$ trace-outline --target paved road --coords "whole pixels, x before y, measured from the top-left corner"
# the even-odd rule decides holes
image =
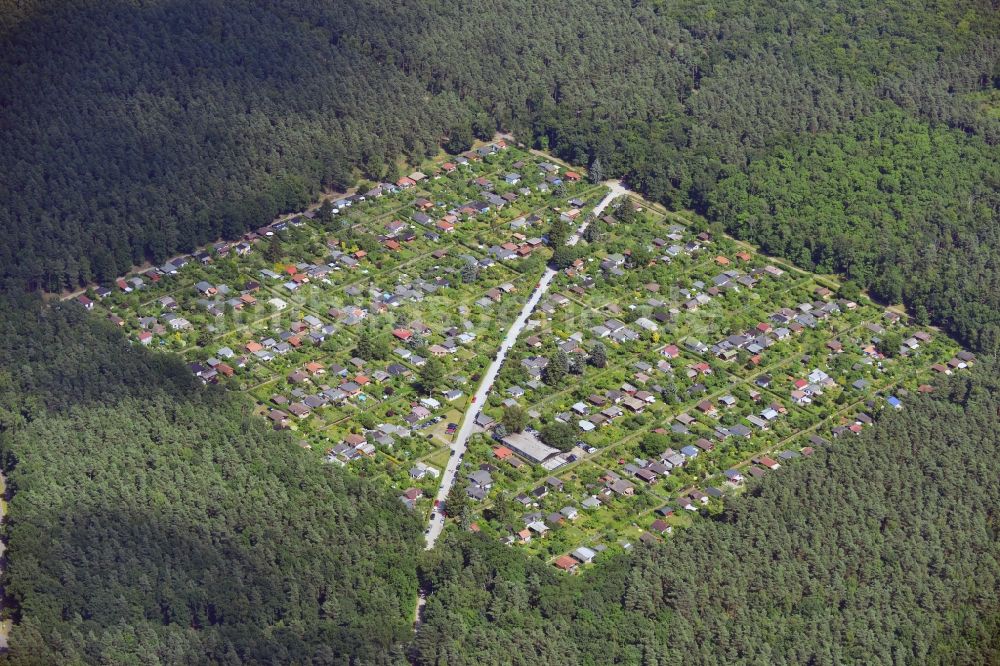
[[[494,360],[488,367],[469,407],[465,413],[461,426],[451,447],[452,454],[443,473],[441,485],[435,498],[439,504],[443,504],[456,479],[457,473],[466,450],[468,440],[475,426],[475,420],[481,412],[491,388],[508,352],[525,326],[537,305],[548,289],[556,274],[551,268],[547,268],[539,283],[505,337]],[[431,511],[430,522],[426,536],[426,549],[431,549],[440,535],[445,525],[444,515],[437,507]],[[598,217],[612,200],[628,192],[617,180],[605,182],[611,190],[594,209],[594,216]],[[575,245],[586,229],[585,221],[567,241],[568,245]]]

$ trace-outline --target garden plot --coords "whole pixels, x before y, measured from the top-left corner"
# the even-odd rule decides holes
[[[469,470],[488,470],[493,485],[472,492],[481,510],[479,529],[546,559],[579,549],[620,548],[636,539],[656,540],[703,513],[720,510],[722,496],[813,451],[816,445],[859,432],[885,408],[902,408],[901,387],[924,390],[933,365],[940,372],[959,371],[958,348],[946,336],[923,329],[855,294],[845,298],[835,283],[775,262],[734,241],[677,225],[652,211],[636,211],[631,202],[615,212],[635,222],[629,226],[609,217],[574,265],[563,271],[510,355],[488,399],[483,425],[492,436],[473,445],[466,459]],[[517,448],[523,436],[558,452],[539,462]],[[668,258],[656,253],[664,241],[676,243],[681,252]],[[526,428],[514,439],[510,428]]]

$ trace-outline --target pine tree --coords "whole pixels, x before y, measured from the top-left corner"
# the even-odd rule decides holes
[[[467,491],[470,484],[466,481],[465,483],[457,483],[453,484],[446,497],[445,510],[447,516],[452,517],[462,516],[468,504],[468,498]]]
[[[327,198],[321,204],[317,212],[317,219],[325,226],[330,224],[333,218],[333,207],[331,203]]]
[[[272,263],[276,263],[282,259],[283,251],[281,240],[277,234],[274,234],[269,237],[269,242],[264,254],[265,258]]]
[[[554,249],[552,259],[552,263],[556,269],[562,270],[571,266],[578,257],[578,253],[577,246],[573,246],[561,244]]]
[[[549,358],[549,362],[545,371],[545,377],[546,383],[552,385],[559,384],[568,372],[569,361],[567,355],[563,350],[559,349]]]
[[[379,334],[375,328],[369,323],[362,330],[356,350],[357,356],[365,360],[383,360],[388,357],[389,351],[389,347],[387,339]]]
[[[461,268],[461,278],[463,283],[470,284],[474,282],[478,279],[479,272],[476,265],[470,262],[464,264]]]
[[[431,357],[421,369],[419,375],[419,379],[422,390],[429,396],[442,380],[444,376],[444,366],[440,359]]]
[[[522,407],[515,405],[505,408],[501,421],[507,432],[512,433],[518,433],[523,431],[527,424],[527,415]]]
[[[607,366],[607,358],[606,349],[603,343],[597,342],[591,351],[590,358],[590,362],[594,367],[603,368]]]
[[[449,131],[448,140],[445,145],[446,150],[450,153],[457,154],[470,149],[473,142],[473,131],[470,123],[466,122],[458,124]]]
[[[604,181],[605,179],[603,168],[600,158],[598,157],[593,160],[590,167],[588,175],[591,182],[596,184]]]
[[[892,358],[899,354],[902,343],[902,336],[899,332],[893,331],[889,331],[882,336],[877,345],[877,349],[887,357]]]
[[[560,217],[554,220],[548,234],[548,242],[550,247],[557,248],[565,244],[572,231],[569,225]]]
[[[576,439],[576,431],[574,426],[558,421],[553,421],[542,428],[540,435],[543,442],[553,447],[563,451],[569,450],[575,445]]]

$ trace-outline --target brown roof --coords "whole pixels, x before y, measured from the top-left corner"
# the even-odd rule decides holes
[[[499,459],[503,460],[508,458],[513,455],[513,451],[508,448],[504,446],[498,446],[493,449],[493,454]]]
[[[568,555],[563,555],[555,560],[554,565],[559,568],[565,571],[570,571],[578,565],[578,562],[573,558]]]

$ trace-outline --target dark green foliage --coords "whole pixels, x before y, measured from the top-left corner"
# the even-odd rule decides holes
[[[969,375],[955,376],[932,397],[909,396],[905,411],[888,413],[860,437],[784,467],[733,500],[716,520],[703,519],[655,547],[638,545],[630,555],[611,559],[579,576],[561,575],[552,566],[475,535],[454,534],[447,545],[426,555],[419,576],[431,592],[415,645],[417,664],[525,664],[756,663],[991,664],[1000,656],[1000,544],[996,537],[996,499],[1000,493],[1000,385],[994,367],[986,366]]]
[[[603,368],[607,366],[607,352],[603,343],[597,341],[591,350],[589,357],[589,361],[594,367]]]
[[[580,256],[580,251],[578,247],[563,244],[555,247],[551,261],[553,266],[558,270],[562,270],[572,265],[575,260]]]
[[[6,4],[0,15],[1,201],[0,281],[53,291],[115,277],[131,266],[244,232],[357,180],[395,179],[401,153],[414,164],[445,143],[454,152],[500,128],[561,157],[616,176],[668,207],[690,207],[804,266],[842,272],[881,299],[905,302],[918,321],[939,323],[970,344],[991,352],[998,346],[996,146],[1000,121],[975,95],[997,89],[998,12],[987,3],[968,1],[765,3],[758,0],[419,2],[276,0],[268,3],[31,1]],[[314,465],[244,412],[245,403],[194,387],[181,364],[125,346],[118,335],[68,309],[5,318],[0,414],[6,461],[17,460],[8,588],[22,603],[24,619],[13,634],[14,661],[39,663],[374,662],[403,659],[416,528],[391,497]],[[926,397],[851,447],[838,448],[813,465],[795,466],[713,522],[584,578],[555,582],[551,568],[465,535],[425,573],[435,591],[416,647],[420,663],[505,663],[845,662],[982,663],[984,640],[998,632],[995,527],[983,514],[997,498],[995,406],[984,407],[995,384],[956,379],[948,395],[962,406]],[[420,376],[428,392],[442,380],[433,360]],[[344,231],[360,248],[374,248],[374,235]],[[549,240],[558,249],[572,231],[560,222]],[[623,205],[613,215],[624,225],[635,215]],[[282,258],[277,241],[262,248],[270,259]]]
[[[501,423],[505,428],[507,433],[518,433],[523,431],[527,425],[528,419],[527,413],[522,407],[515,405],[505,408],[502,416]]]
[[[546,383],[550,385],[556,385],[560,383],[567,374],[569,370],[569,360],[567,354],[561,349],[557,349],[555,353],[548,358],[548,363],[544,372],[544,378]]]
[[[559,421],[554,421],[545,425],[540,432],[540,437],[543,442],[562,451],[568,451],[574,446],[577,438],[577,431],[572,425]]]
[[[645,266],[655,259],[653,253],[645,247],[632,248],[626,259],[626,265],[630,268],[640,268]]]
[[[333,207],[329,199],[324,199],[317,210],[316,215],[317,219],[325,225],[329,225],[333,214]]]
[[[269,237],[264,253],[265,258],[269,261],[273,263],[280,261],[284,254],[281,241],[279,235],[276,233]]]
[[[890,358],[895,357],[899,355],[903,339],[901,334],[896,331],[887,331],[879,340],[877,347],[878,351]]]
[[[860,286],[853,280],[845,280],[841,285],[838,291],[838,295],[843,298],[854,301],[858,300],[861,294]]]
[[[605,176],[602,163],[599,157],[593,160],[588,171],[588,177],[591,183],[601,183],[605,178]]]
[[[455,484],[451,487],[446,497],[445,504],[445,511],[449,517],[457,518],[462,516],[466,512],[469,502],[469,498],[467,492],[470,485],[468,481],[456,480]]]
[[[389,357],[390,349],[390,342],[388,336],[379,331],[369,321],[363,328],[359,337],[356,352],[359,357],[366,360],[383,360]]]
[[[444,365],[440,359],[432,357],[420,368],[419,375],[419,382],[422,390],[429,396],[441,382],[443,380],[445,371]]]
[[[470,262],[462,265],[460,274],[463,282],[467,284],[475,282],[479,275],[478,265]]]
[[[673,443],[668,435],[650,432],[644,435],[640,443],[640,452],[645,456],[651,457],[658,456],[668,449]]]
[[[39,1],[6,5],[0,23],[0,105],[5,110],[0,130],[5,175],[0,186],[0,226],[8,240],[0,246],[0,272],[33,286],[56,290],[97,278],[105,280],[147,257],[156,261],[223,236],[235,237],[283,212],[301,210],[324,186],[338,191],[354,182],[353,165],[373,180],[389,177],[400,152],[419,159],[436,150],[443,130],[464,116],[451,93],[428,95],[425,84],[374,52],[386,52],[384,39],[392,39],[379,6],[291,0],[237,6],[220,0],[168,2]]]
[[[0,376],[0,446],[13,493],[5,590],[18,604],[11,656],[13,663],[197,663],[222,662],[338,663],[349,656],[367,662],[391,662],[394,646],[408,637],[415,581],[412,560],[418,549],[419,526],[391,494],[321,463],[251,414],[251,404],[222,390],[197,386],[180,361],[129,345],[118,331],[71,305],[47,309],[6,301],[0,331],[6,370]]]
[[[449,153],[456,154],[469,150],[473,143],[474,139],[471,126],[467,123],[463,123],[454,127],[449,131],[448,138],[444,146]]]
[[[883,300],[923,308],[923,318],[928,315],[970,346],[991,353],[1000,348],[1000,162],[996,148],[958,131],[930,127],[893,110],[862,119],[839,132],[823,134],[794,148],[780,150],[721,182],[712,199],[711,215],[721,220],[731,232],[760,244],[766,252],[783,255],[820,272],[842,272]]]
[[[602,222],[598,220],[594,220],[587,227],[584,232],[583,237],[588,243],[595,244],[599,242],[606,237],[606,225]]]
[[[565,221],[561,217],[557,217],[552,223],[547,236],[548,244],[553,248],[557,250],[565,245],[573,230],[570,224]]]
[[[878,296],[906,303],[985,351],[997,348],[996,303],[983,297],[996,288],[967,277],[1000,273],[990,250],[998,244],[988,220],[992,205],[978,194],[996,188],[996,177],[982,178],[980,149],[963,147],[958,163],[937,126],[952,127],[991,147],[1000,139],[1000,118],[981,100],[997,87],[996,55],[1000,16],[990,4],[968,0],[869,3],[859,0],[796,4],[735,0],[627,3],[611,0],[470,2],[451,0],[420,2],[281,0],[267,3],[119,2],[37,0],[13,5],[0,15],[0,140],[6,160],[0,208],[0,277],[52,290],[108,279],[146,258],[156,261],[221,236],[234,237],[267,221],[276,213],[300,209],[324,187],[340,189],[354,181],[353,167],[370,180],[393,179],[400,153],[414,161],[434,153],[443,136],[454,151],[501,128],[577,164],[591,164],[670,206],[707,211],[718,181],[744,173],[776,147],[785,146],[791,181],[810,179],[800,151],[837,146],[847,155],[862,157],[848,141],[809,143],[818,132],[870,142],[865,117],[890,105],[936,127],[924,138],[885,159],[943,151],[926,178],[905,166],[879,175],[875,210],[849,210],[849,219],[865,220],[844,240],[840,221],[816,233],[810,221],[732,221],[751,212],[738,197],[723,214],[731,227],[804,264],[844,268]],[[923,207],[905,203],[911,175],[920,187],[940,193]],[[808,208],[811,192],[795,193],[794,208]],[[934,175],[944,169],[955,175],[955,187]],[[969,178],[983,181],[970,192]]]

